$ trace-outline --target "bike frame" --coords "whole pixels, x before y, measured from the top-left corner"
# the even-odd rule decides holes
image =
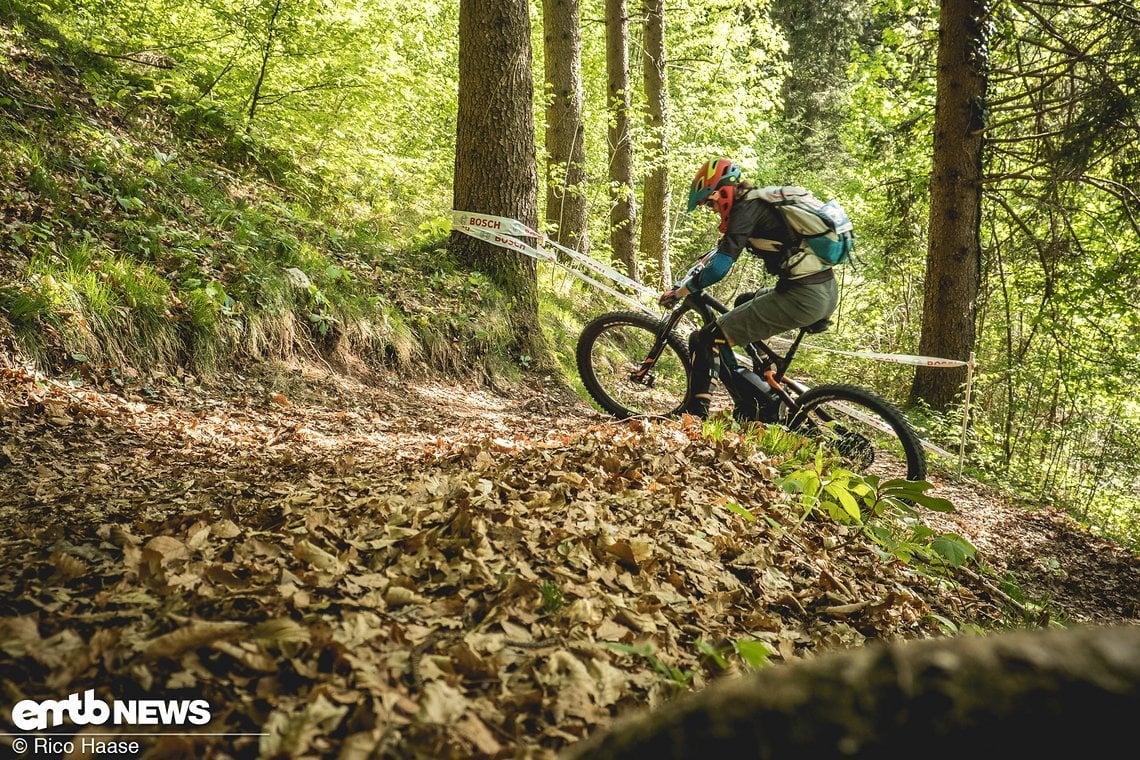
[[[788,387],[798,395],[804,393],[808,387],[791,378],[786,377],[786,372],[801,342],[808,331],[801,327],[786,354],[781,355],[764,341],[758,340],[742,347],[752,362],[754,372],[762,376],[772,390],[791,411],[798,407],[795,397],[788,391]],[[666,338],[689,312],[696,313],[705,325],[713,322],[719,314],[727,313],[730,308],[714,297],[704,292],[693,292],[686,296],[684,302],[667,316],[652,348],[646,358],[630,378],[635,382],[652,384],[650,374],[666,343]],[[722,366],[720,378],[724,384],[735,383]]]

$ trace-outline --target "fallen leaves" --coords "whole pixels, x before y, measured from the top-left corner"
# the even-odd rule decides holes
[[[0,682],[9,695],[52,700],[89,687],[107,696],[191,694],[212,704],[211,731],[265,733],[255,739],[192,738],[193,754],[488,757],[547,756],[629,709],[645,706],[772,658],[789,659],[865,640],[933,635],[942,619],[977,619],[991,608],[965,590],[950,598],[940,584],[903,566],[878,563],[860,542],[829,521],[807,521],[771,482],[776,464],[732,436],[709,442],[694,422],[602,421],[576,406],[565,420],[530,416],[495,396],[408,392],[381,417],[369,411],[372,396],[324,384],[319,403],[300,386],[244,403],[180,387],[166,401],[143,404],[8,368],[2,372],[0,503],[0,606]]]

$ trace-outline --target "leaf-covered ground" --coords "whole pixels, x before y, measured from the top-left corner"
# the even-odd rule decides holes
[[[202,383],[197,378],[96,375],[65,383],[0,363],[0,715],[11,732],[10,709],[19,699],[58,699],[92,688],[104,699],[206,699],[213,720],[192,735],[143,739],[143,751],[154,757],[548,757],[627,710],[651,706],[710,680],[875,639],[915,638],[1007,624],[1021,614],[1027,623],[1140,621],[1140,558],[1098,540],[1055,511],[1015,509],[971,482],[938,486],[959,511],[928,518],[935,529],[962,534],[978,547],[980,564],[949,579],[882,556],[859,533],[810,517],[771,481],[778,465],[731,435],[709,442],[692,422],[614,422],[541,377],[498,392],[405,380],[366,384],[307,366]]]

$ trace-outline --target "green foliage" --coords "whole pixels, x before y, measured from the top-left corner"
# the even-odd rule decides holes
[[[99,361],[157,367],[187,362],[204,371],[240,353],[274,357],[316,344],[326,351],[342,347],[405,367],[420,363],[469,372],[512,371],[504,347],[510,336],[501,297],[483,274],[459,271],[438,249],[447,227],[430,219],[419,227],[410,253],[395,246],[376,209],[360,204],[343,177],[303,167],[264,131],[243,130],[231,102],[207,101],[184,78],[186,62],[123,53],[159,38],[130,36],[165,33],[143,4],[129,5],[97,37],[105,46],[91,67],[71,64],[90,55],[68,40],[68,33],[95,22],[88,9],[57,9],[63,36],[45,27],[38,38],[19,38],[34,66],[0,57],[0,74],[10,95],[0,108],[14,110],[20,118],[0,123],[0,195],[6,202],[0,258],[21,270],[0,293],[0,304],[25,352],[45,363],[78,354]],[[83,69],[82,79],[64,77],[57,62],[67,71]],[[28,106],[50,97],[55,110]]]
[[[954,534],[938,534],[921,524],[919,509],[941,512],[953,511],[953,505],[947,500],[926,494],[934,486],[928,482],[894,479],[883,481],[875,475],[861,475],[841,468],[827,469],[821,449],[814,466],[796,470],[780,479],[779,484],[788,492],[797,496],[803,510],[801,520],[806,520],[818,511],[837,522],[858,528],[878,546],[884,560],[908,563],[916,559],[928,564],[958,567],[974,557],[976,550],[965,538]]]
[[[703,640],[697,642],[698,651],[721,670],[727,670],[731,668],[730,656],[735,656],[749,670],[759,670],[770,665],[769,661],[774,652],[767,644],[762,641],[753,639],[740,639],[718,646]]]
[[[128,0],[12,2],[0,6],[0,256],[21,266],[4,274],[0,303],[26,351],[47,359],[53,337],[76,349],[129,353],[114,337],[154,331],[141,355],[213,364],[238,352],[266,355],[298,343],[351,347],[407,368],[424,362],[449,371],[518,370],[504,347],[507,309],[492,288],[436,261],[447,232],[445,213],[452,201],[458,4],[378,0],[368,2]],[[979,300],[976,385],[967,461],[970,472],[1031,501],[1058,503],[1100,531],[1140,547],[1137,493],[1140,409],[1129,400],[1140,351],[1137,280],[1138,69],[1136,25],[1110,3],[1056,7],[1046,22],[1014,5],[994,6],[983,230],[984,287]],[[639,152],[639,181],[659,159],[670,171],[675,213],[694,168],[711,155],[732,155],[759,184],[793,182],[842,199],[857,225],[857,265],[843,271],[843,299],[831,330],[810,340],[819,347],[917,353],[924,284],[937,7],[889,0],[859,7],[844,2],[812,13],[860,18],[848,28],[781,23],[797,7],[750,0],[683,0],[666,8],[670,116],[665,157]],[[608,258],[604,24],[582,24],[590,238],[597,259]],[[614,305],[548,275],[543,320],[571,382],[573,325]],[[807,350],[799,368],[822,381],[855,377],[896,402],[906,398],[913,369]],[[784,123],[789,71],[813,73],[822,61],[834,77],[820,82],[819,93],[844,106],[817,120],[827,135],[793,136]],[[716,241],[714,220],[703,213],[673,215],[671,242],[675,268]],[[65,258],[80,245],[102,251],[96,280],[66,273]],[[635,146],[645,145],[640,56],[632,55]],[[956,444],[959,420],[924,415],[924,432],[947,447]],[[532,29],[536,79],[542,89],[541,13],[535,6]],[[603,17],[601,0],[582,6],[583,20]],[[859,34],[847,60],[828,58],[847,48],[846,31]],[[160,310],[151,276],[170,284]],[[311,284],[297,289],[285,271],[304,271]],[[789,57],[833,37],[809,60]],[[801,150],[808,144],[829,146],[825,156]]]
[[[653,645],[649,643],[638,645],[631,645],[618,642],[604,642],[607,647],[619,652],[644,658],[651,667],[670,684],[680,689],[686,689],[690,687],[695,673],[690,670],[684,670],[667,664],[656,655]]]
[[[545,613],[555,613],[561,610],[565,604],[565,597],[560,587],[554,581],[546,580],[539,583],[539,590],[541,601],[541,611]]]

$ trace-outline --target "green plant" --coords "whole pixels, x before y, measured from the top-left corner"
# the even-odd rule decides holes
[[[557,612],[563,608],[565,604],[565,600],[564,595],[560,587],[554,581],[546,580],[539,584],[539,591],[541,599],[541,611],[545,613],[553,613]]]
[[[770,424],[753,424],[745,427],[745,436],[756,448],[772,458],[805,457],[803,453],[808,447],[806,438],[780,425]],[[795,459],[785,461],[795,462]]]
[[[724,671],[730,668],[729,655],[734,655],[750,670],[758,670],[768,665],[770,658],[774,652],[767,644],[762,641],[754,639],[738,639],[719,646],[700,639],[697,643],[698,652],[707,657]]]
[[[977,551],[964,537],[954,534],[939,534],[920,523],[917,507],[938,512],[953,511],[953,506],[948,500],[926,494],[933,486],[930,482],[893,479],[883,481],[876,475],[862,475],[840,468],[827,469],[823,449],[818,449],[813,466],[797,470],[781,478],[778,482],[787,492],[798,496],[803,510],[801,523],[819,510],[835,521],[857,527],[879,547],[884,559],[909,562],[917,558],[925,562],[957,567],[974,557]]]
[[[701,426],[702,435],[706,438],[714,442],[722,442],[731,431],[739,429],[739,425],[730,415],[720,414],[712,414],[704,419]]]
[[[644,658],[654,670],[674,686],[687,689],[691,686],[695,671],[681,669],[664,663],[656,654],[651,643],[647,643],[640,645],[629,645],[618,642],[605,642],[606,646],[616,651]]]

